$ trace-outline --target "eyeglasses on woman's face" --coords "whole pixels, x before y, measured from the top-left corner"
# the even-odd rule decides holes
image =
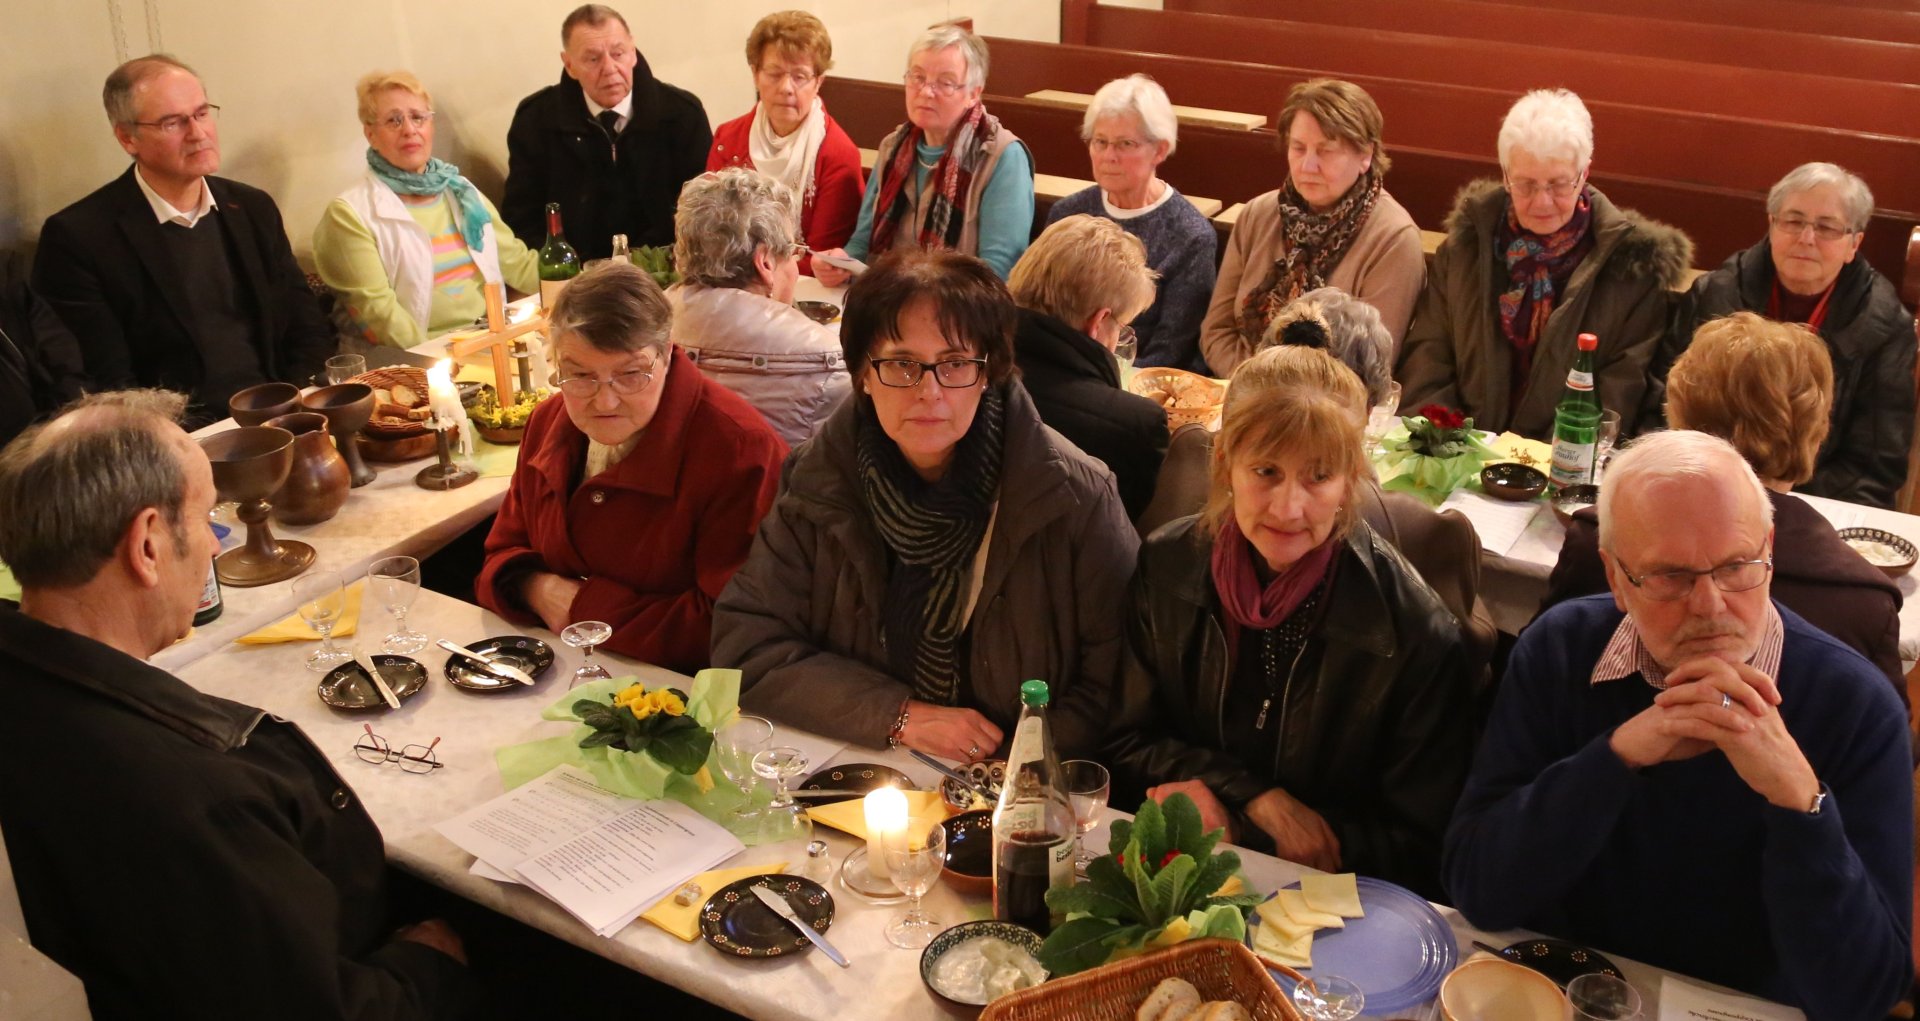
[[[564,395],[575,400],[587,401],[593,399],[604,385],[620,396],[628,396],[642,391],[652,382],[653,373],[646,370],[629,370],[616,373],[604,378],[589,374],[562,376],[556,378],[554,382]]]
[[[923,362],[913,359],[889,358],[872,360],[876,378],[882,385],[897,388],[909,388],[919,385],[929,370],[940,385],[947,388],[965,388],[978,385],[988,361],[984,358],[954,358],[933,362]]]

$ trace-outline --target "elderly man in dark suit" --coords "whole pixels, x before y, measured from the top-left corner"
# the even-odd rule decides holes
[[[571,12],[562,24],[562,78],[520,102],[508,133],[509,171],[500,212],[515,235],[533,245],[547,234],[546,204],[559,203],[569,241],[585,260],[608,257],[613,234],[626,234],[634,246],[673,244],[675,206],[683,183],[704,172],[712,129],[700,100],[689,92],[657,80],[636,48],[624,17],[610,7],[588,3]]]
[[[126,173],[50,218],[44,226],[34,269],[34,285],[79,341],[89,388],[107,389],[137,384],[179,390],[190,395],[190,425],[224,418],[227,399],[239,389],[272,379],[303,383],[321,368],[337,343],[291,252],[278,207],[265,192],[215,175],[220,163],[216,112],[195,72],[171,56],[156,54],[129,61],[108,76],[103,97],[116,139],[135,162]]]

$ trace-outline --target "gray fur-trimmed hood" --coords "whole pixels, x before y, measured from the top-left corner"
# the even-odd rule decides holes
[[[1693,266],[1694,244],[1685,231],[1614,204],[1596,187],[1591,188],[1597,249],[1606,255],[1605,273],[1622,279],[1655,275],[1666,289],[1678,286]],[[1444,228],[1455,245],[1479,245],[1482,238],[1491,238],[1495,225],[1504,210],[1504,189],[1500,180],[1476,179],[1458,190]]]

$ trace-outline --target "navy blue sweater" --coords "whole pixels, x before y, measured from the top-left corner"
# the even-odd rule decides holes
[[[1913,837],[1911,770],[1904,712],[1880,673],[1858,654],[1780,607],[1786,630],[1779,681],[1782,718],[1830,795],[1818,816],[1770,805],[1743,782],[1721,751],[1634,771],[1608,747],[1612,729],[1648,707],[1657,692],[1637,676],[1592,687],[1590,673],[1623,616],[1607,594],[1561,603],[1537,619],[1518,640],[1484,738],[1446,838],[1442,873],[1449,896],[1472,923],[1486,929],[1531,928],[1799,1006],[1815,1021],[1878,1021],[1910,986]]]
[[[1130,323],[1138,338],[1137,367],[1170,366],[1212,376],[1198,346],[1201,325],[1210,302],[1216,276],[1218,237],[1211,221],[1200,214],[1193,204],[1169,185],[1173,192],[1157,210],[1117,222],[1146,246],[1148,266],[1160,275],[1154,302]],[[1100,187],[1096,185],[1056,201],[1048,213],[1049,225],[1069,215],[1084,213],[1108,218]]]

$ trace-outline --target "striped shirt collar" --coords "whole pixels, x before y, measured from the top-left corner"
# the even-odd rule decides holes
[[[1599,659],[1591,675],[1590,684],[1594,685],[1627,678],[1637,673],[1656,689],[1665,690],[1667,670],[1659,665],[1645,647],[1632,616],[1628,615],[1621,621]],[[1754,653],[1746,662],[1777,682],[1782,653],[1784,634],[1783,621],[1773,603],[1769,599],[1763,633]]]

